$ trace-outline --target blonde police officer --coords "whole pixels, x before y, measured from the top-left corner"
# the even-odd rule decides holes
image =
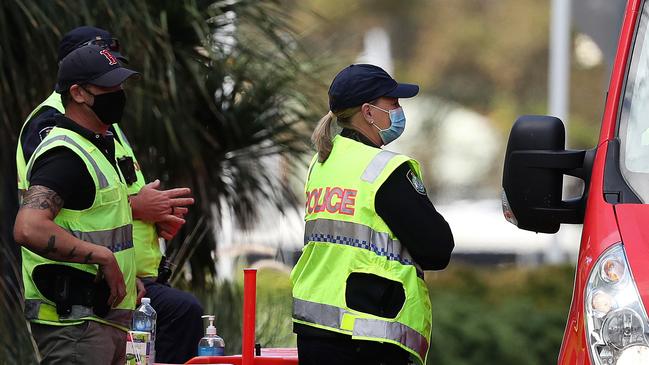
[[[423,270],[439,270],[447,266],[454,243],[449,226],[427,197],[418,162],[410,157],[380,149],[400,136],[405,127],[405,116],[398,99],[412,97],[420,91],[417,85],[398,83],[380,67],[366,64],[356,64],[343,69],[334,79],[329,90],[330,112],[321,119],[312,136],[317,152],[311,163],[305,189],[306,194],[304,247],[302,255],[292,272],[294,332],[298,335],[299,364],[390,364],[425,363],[430,344],[432,323],[431,305],[423,276]],[[342,129],[341,133],[331,138],[334,118]]]

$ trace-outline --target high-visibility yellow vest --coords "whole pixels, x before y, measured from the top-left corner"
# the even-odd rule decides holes
[[[293,322],[350,335],[354,339],[392,343],[406,350],[420,365],[425,363],[431,337],[432,319],[432,309],[422,270],[375,210],[375,196],[380,187],[396,168],[404,163],[408,163],[415,174],[421,176],[418,162],[406,156],[368,146],[341,136],[335,136],[333,143],[333,149],[328,159],[322,164],[314,157],[306,183],[305,246],[298,262],[291,274],[293,289]],[[395,318],[387,318],[357,311],[347,307],[345,297],[347,279],[351,273],[373,274],[402,284],[405,294],[405,303]]]
[[[138,277],[153,277],[157,276],[158,268],[162,255],[160,250],[156,228],[154,224],[138,220],[133,220],[133,235],[135,247]],[[56,109],[60,113],[66,112],[62,104],[60,94],[53,92],[50,96],[33,110],[26,119],[21,130],[16,151],[16,160],[19,190],[26,190],[28,185],[26,177],[27,169],[27,164],[20,141],[23,133],[31,119],[39,113],[42,108],[49,107]],[[113,126],[118,138],[115,139],[115,155],[117,159],[124,157],[131,157],[134,163],[137,179],[138,180],[128,187],[128,194],[131,195],[137,194],[146,183],[138,162],[128,141],[125,135],[118,125],[114,124]]]
[[[142,278],[145,277],[157,277],[158,273],[158,268],[162,255],[159,244],[158,234],[154,224],[138,220],[133,220],[133,232],[135,248],[135,254],[137,266],[137,276]],[[130,157],[133,161],[137,179],[134,183],[128,186],[128,196],[137,194],[146,183],[138,163],[131,146],[126,137],[118,125],[114,124],[113,127],[119,138],[120,144],[116,140],[115,147],[115,155],[117,159],[124,157]]]
[[[25,292],[25,313],[28,320],[51,325],[66,325],[77,324],[84,320],[92,320],[111,325],[128,331],[136,300],[136,280],[135,251],[133,247],[131,210],[129,206],[126,186],[121,175],[94,144],[75,132],[62,128],[55,127],[39,145],[27,165],[27,182],[34,162],[41,155],[54,148],[67,148],[79,156],[84,163],[95,185],[95,197],[91,208],[81,210],[61,209],[53,221],[79,239],[109,248],[114,254],[125,281],[127,294],[123,301],[101,318],[97,317],[89,306],[73,305],[71,313],[64,318],[57,314],[55,304],[41,294],[33,280],[34,269],[39,265],[50,264],[64,265],[96,276],[99,265],[59,262],[47,259],[24,248],[22,250],[22,269]]]

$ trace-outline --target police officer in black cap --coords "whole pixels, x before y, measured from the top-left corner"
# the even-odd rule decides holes
[[[423,270],[442,270],[448,265],[454,242],[449,226],[427,197],[418,162],[408,157],[382,149],[401,135],[407,123],[398,99],[413,97],[420,91],[417,85],[398,83],[380,67],[367,64],[356,64],[343,69],[334,79],[329,90],[329,113],[320,120],[312,136],[317,152],[312,161],[306,182],[305,245],[302,255],[291,275],[294,301],[293,311],[294,331],[298,336],[297,340],[300,364],[390,364],[425,363],[430,344],[432,320],[431,305],[423,276]],[[342,129],[339,135],[332,136],[334,119]]]
[[[156,361],[168,363],[181,363],[196,355],[196,345],[203,333],[201,316],[204,310],[198,300],[189,293],[170,287],[166,281],[171,273],[159,246],[159,237],[169,240],[173,238],[184,223],[183,217],[188,211],[187,205],[193,203],[193,199],[187,196],[191,193],[190,188],[161,189],[157,180],[147,184],[136,157],[121,127],[113,122],[108,129],[115,143],[115,156],[118,160],[118,165],[126,180],[134,220],[133,227],[137,265],[138,301],[146,293],[157,313]],[[21,131],[16,156],[18,171],[18,189],[24,192],[27,187],[27,162],[41,142],[56,124],[56,116],[65,112],[59,90],[55,90],[50,96],[34,109],[27,118]],[[122,51],[122,44],[109,32],[100,28],[89,26],[81,26],[71,30],[63,36],[59,44],[58,57],[59,63],[71,52],[81,47],[91,45],[107,50],[121,62],[128,62]],[[66,179],[74,179],[73,175],[55,164],[48,174],[51,181],[58,181],[56,188],[59,195],[67,197],[67,204],[78,207],[89,207],[92,202],[92,180],[87,176],[76,185],[65,183]]]
[[[127,79],[139,76],[137,72],[121,67],[115,55],[99,46],[87,45],[73,51],[63,59],[59,68],[57,88],[67,112],[56,116],[56,125],[35,151],[28,164],[27,180],[28,184],[14,227],[14,240],[24,246],[22,267],[25,292],[25,313],[45,364],[62,363],[123,364],[125,360],[125,342],[136,300],[135,256],[132,235],[132,221],[126,186],[116,164],[114,140],[108,130],[111,123],[120,121],[126,104],[126,98],[122,85]],[[79,206],[83,194],[93,197],[89,206]],[[87,178],[92,184],[83,185]]]

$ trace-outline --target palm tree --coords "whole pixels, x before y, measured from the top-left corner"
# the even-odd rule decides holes
[[[127,86],[128,104],[123,126],[135,148],[137,157],[148,179],[160,178],[166,187],[190,186],[197,200],[185,229],[167,249],[178,265],[189,262],[194,286],[203,286],[206,276],[215,274],[211,255],[216,243],[210,228],[225,208],[231,210],[240,225],[249,226],[257,215],[256,205],[261,200],[269,200],[282,210],[295,204],[296,197],[283,181],[302,160],[300,156],[309,149],[306,122],[314,119],[310,113],[308,91],[321,84],[313,76],[313,66],[304,58],[279,1],[231,0],[214,2],[205,0],[93,1],[7,0],[0,5],[0,122],[3,131],[0,135],[2,186],[3,248],[14,256],[3,261],[3,282],[10,281],[17,259],[10,233],[16,206],[14,153],[20,126],[28,112],[51,92],[57,72],[56,54],[59,39],[68,30],[83,24],[95,25],[109,30],[120,39],[130,67],[140,71],[143,77]],[[280,173],[270,170],[263,160],[268,156],[283,156],[289,169]]]

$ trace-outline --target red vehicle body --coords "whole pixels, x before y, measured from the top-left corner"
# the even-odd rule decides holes
[[[638,99],[644,95],[643,76],[649,64],[644,62],[649,46],[643,48],[649,20],[649,4],[642,0],[628,0],[609,86],[598,145],[591,151],[564,151],[563,146],[563,124],[557,118],[540,116],[521,116],[512,129],[505,162],[503,181],[503,205],[505,216],[522,229],[550,233],[557,232],[560,223],[584,223],[575,277],[573,296],[557,364],[613,364],[617,365],[649,364],[649,323],[646,309],[649,305],[649,202],[633,184],[629,176],[649,182],[649,170],[628,167],[640,163],[637,159],[632,161],[632,153],[641,153],[649,165],[649,152],[645,153],[644,148],[649,146],[643,134],[633,133],[636,124],[643,124],[642,118],[649,120],[649,115],[639,101],[649,106],[649,98]],[[570,201],[563,201],[561,187],[563,174],[577,176],[586,182],[584,196]],[[636,140],[641,140],[636,148],[630,145]]]

